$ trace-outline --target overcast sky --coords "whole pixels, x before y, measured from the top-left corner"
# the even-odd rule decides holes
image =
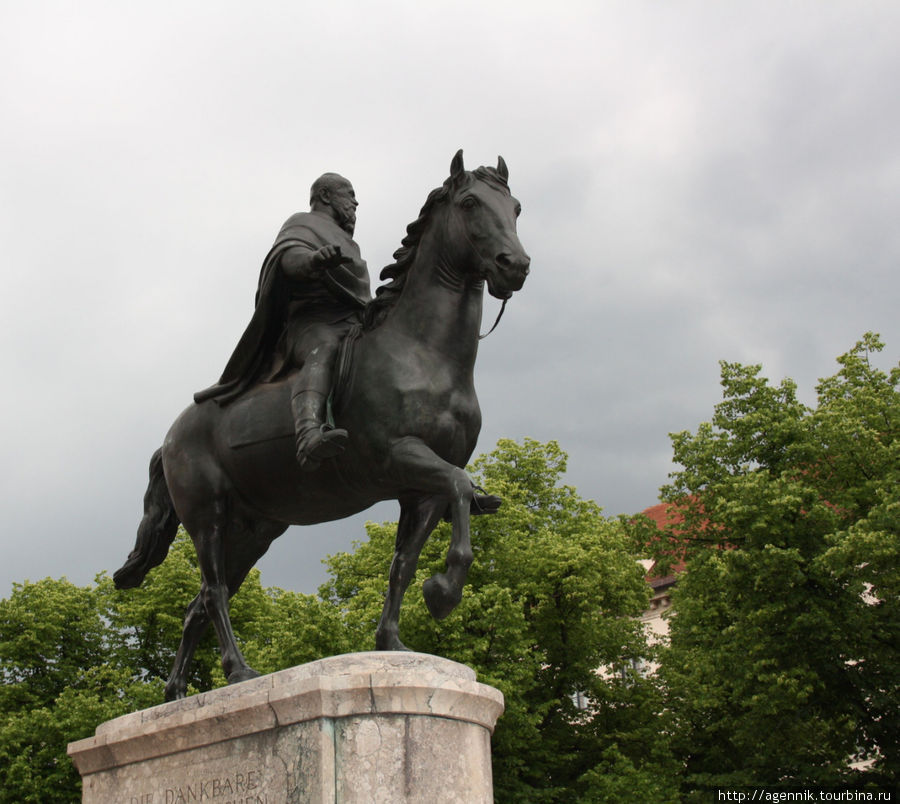
[[[216,381],[251,313],[260,263],[285,217],[307,207],[309,185],[321,172],[337,171],[352,179],[360,202],[356,236],[375,282],[428,193],[446,178],[454,151],[463,147],[468,168],[506,158],[512,191],[522,202],[519,236],[532,258],[532,274],[480,351],[476,379],[485,422],[477,452],[488,452],[500,437],[556,439],[571,456],[566,480],[612,515],[652,506],[672,467],[669,434],[708,420],[719,398],[719,359],[764,364],[767,377],[797,379],[803,399],[813,402],[815,379],[835,373],[835,358],[871,329],[888,342],[880,364],[894,364],[900,351],[900,3],[863,0],[799,2],[496,2],[114,2],[0,2],[0,363],[3,379],[0,473],[0,597],[18,580],[65,576],[82,585],[120,565],[134,542],[150,456],[194,391]],[[263,583],[312,592],[325,576],[319,560],[365,536],[362,516],[329,526],[288,530],[262,562]],[[397,504],[381,504],[368,518],[395,519]],[[484,321],[493,321],[499,303],[487,300]]]

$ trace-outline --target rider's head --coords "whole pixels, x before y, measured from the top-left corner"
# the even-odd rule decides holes
[[[310,194],[310,206],[312,210],[322,212],[330,216],[343,229],[352,235],[355,229],[357,201],[352,185],[348,180],[336,173],[326,173],[321,176],[313,183]]]

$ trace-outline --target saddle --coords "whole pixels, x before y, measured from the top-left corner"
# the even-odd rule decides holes
[[[260,382],[253,386],[225,408],[224,430],[228,448],[236,449],[279,439],[294,439],[295,430],[290,408],[291,379],[299,370],[294,370],[274,381]],[[362,324],[355,324],[342,339],[336,361],[331,390],[327,402],[327,424],[335,426],[333,411],[340,408],[349,385],[356,345],[362,332]]]

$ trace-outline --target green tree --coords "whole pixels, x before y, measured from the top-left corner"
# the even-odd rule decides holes
[[[897,722],[900,657],[900,587],[900,393],[900,367],[885,373],[874,366],[870,356],[883,348],[876,335],[868,334],[838,361],[838,374],[818,383],[818,404],[812,409],[799,402],[792,380],[771,386],[757,367],[722,362],[723,401],[716,406],[712,422],[673,436],[675,462],[682,466],[662,494],[685,517],[671,526],[662,546],[679,543],[688,562],[675,594],[669,648],[663,653],[661,672],[669,691],[668,705],[676,721],[674,749],[686,768],[685,789],[756,784],[895,784],[899,774]],[[875,762],[864,773],[849,766],[854,756]]]
[[[0,602],[0,677],[4,683],[0,690],[0,706],[4,711],[47,703],[63,691],[82,668],[92,665],[102,652],[104,641],[104,626],[97,609],[95,593],[90,589],[80,588],[63,579],[56,581],[48,578],[35,583],[14,584],[12,596]]]
[[[110,658],[110,636],[100,592],[94,587],[78,587],[65,580],[47,579],[34,583],[15,584],[10,598],[0,601],[0,672],[4,681],[0,691],[0,802],[71,802],[80,799],[80,779],[65,753],[68,742],[92,735],[98,722],[156,703],[162,687],[136,681],[134,673]]]
[[[651,654],[636,616],[646,605],[648,591],[621,523],[603,517],[599,508],[560,482],[567,458],[555,443],[501,441],[495,452],[478,460],[473,469],[479,483],[505,499],[499,514],[473,520],[475,561],[461,606],[443,622],[433,621],[416,586],[410,588],[403,611],[403,637],[413,649],[445,656],[475,667],[481,681],[502,689],[507,705],[493,739],[496,798],[500,802],[616,801],[636,791],[657,801],[672,800],[673,771],[657,686],[634,669]],[[78,800],[79,780],[65,753],[67,742],[89,736],[103,720],[161,702],[162,689],[180,638],[184,609],[200,588],[199,572],[190,539],[181,530],[164,562],[152,571],[139,591],[118,592],[105,574],[91,587],[76,587],[63,580],[17,586],[8,600],[0,601],[0,668],[5,682],[0,707],[0,801],[66,802]],[[315,597],[261,586],[258,571],[251,572],[231,604],[232,619],[247,659],[265,673],[339,653],[372,648],[394,546],[395,524],[368,525],[369,541],[329,559],[331,579]],[[224,684],[214,637],[210,633],[198,649],[191,679],[192,692]],[[443,568],[450,526],[441,526],[423,551],[416,584]],[[575,706],[577,692],[588,708]]]
[[[651,653],[637,617],[647,604],[648,590],[621,523],[603,517],[599,508],[559,482],[567,459],[556,443],[500,441],[495,451],[474,462],[475,481],[505,500],[498,514],[474,519],[472,539],[475,558],[461,605],[441,623],[432,620],[418,591],[425,579],[442,569],[449,538],[449,525],[438,527],[423,550],[416,578],[405,598],[401,624],[403,639],[414,650],[445,656],[475,668],[481,681],[502,690],[507,706],[492,738],[495,796],[499,802],[617,801],[616,783],[623,783],[626,790],[652,790],[653,799],[665,802],[672,789],[673,767],[666,751],[656,683],[634,670]],[[331,581],[320,591],[343,615],[353,650],[371,649],[394,545],[395,526],[368,524],[368,541],[330,559]],[[610,771],[628,769],[629,782],[609,778]],[[577,692],[587,704],[586,710],[576,707]]]
[[[104,573],[89,587],[78,587],[64,579],[15,584],[9,598],[0,601],[0,783],[0,802],[70,802],[80,799],[80,778],[66,755],[67,743],[92,735],[99,722],[161,702],[166,679],[178,645],[186,606],[200,588],[200,576],[190,538],[181,530],[165,562],[153,571],[137,593],[118,592]],[[264,672],[286,666],[278,658],[265,662],[266,643],[259,635],[271,628],[265,639],[274,641],[290,627],[290,602],[299,597],[281,590],[262,590],[257,571],[252,572],[234,601],[232,617],[248,646],[248,654],[259,657]],[[198,649],[192,672],[192,691],[224,685],[216,642],[210,633]],[[309,629],[312,617],[300,629]]]
[[[201,577],[194,547],[186,531],[180,528],[164,562],[150,572],[138,590],[117,591],[110,578],[104,574],[97,577],[97,584],[109,645],[107,659],[131,670],[136,678],[147,681],[167,679],[182,635],[183,621],[187,606],[200,591]],[[230,617],[241,645],[254,667],[265,673],[325,655],[317,652],[322,640],[312,642],[312,648],[303,653],[295,646],[290,656],[283,655],[281,644],[286,631],[316,626],[314,597],[262,586],[259,571],[255,569],[248,574],[239,591],[231,600]],[[225,681],[220,662],[220,653],[213,629],[209,626],[195,654],[190,673],[189,688],[193,693],[224,685]]]
[[[190,539],[181,527],[164,562],[149,573],[138,590],[117,591],[111,579],[104,573],[96,579],[105,621],[108,622],[109,660],[129,669],[141,680],[167,679],[181,637],[184,615],[188,604],[199,592],[201,580],[198,562]],[[211,633],[207,633],[196,653],[191,670],[190,683],[195,690],[208,689],[214,686],[219,661],[215,639]],[[248,590],[253,582],[248,578]]]

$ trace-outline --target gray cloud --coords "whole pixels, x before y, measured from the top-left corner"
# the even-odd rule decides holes
[[[533,274],[481,351],[476,375],[486,423],[478,449],[488,451],[499,437],[557,439],[570,454],[568,481],[612,514],[648,507],[672,466],[667,434],[707,420],[718,397],[718,359],[763,362],[769,377],[794,376],[809,401],[816,378],[834,372],[833,358],[872,328],[889,343],[883,365],[896,361],[900,190],[899,112],[891,77],[900,73],[895,37],[900,11],[893,3],[681,4],[571,2],[554,6],[496,2],[340,4],[316,10],[288,3],[254,7],[224,3],[131,5],[37,2],[4,9],[0,23],[0,239],[4,261],[0,352],[7,393],[2,429],[0,594],[14,581],[66,574],[80,584],[118,565],[132,545],[150,455],[193,392],[216,379],[249,317],[259,264],[283,219],[306,206],[307,186],[325,169],[350,176],[361,200],[357,236],[375,279],[431,188],[444,180],[454,150],[464,146],[468,165],[507,158],[513,191],[525,206],[519,232],[533,259]],[[264,582],[309,591],[323,578],[318,559],[363,537],[364,516],[320,528],[292,529],[262,562]],[[393,518],[396,508],[384,504],[368,516]]]

